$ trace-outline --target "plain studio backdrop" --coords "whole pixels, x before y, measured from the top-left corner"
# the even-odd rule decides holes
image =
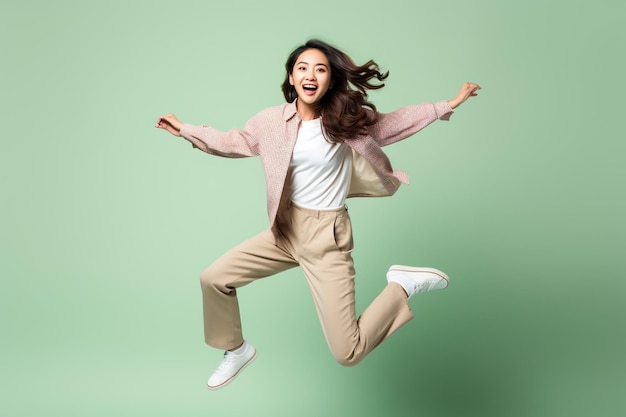
[[[4,416],[433,416],[528,417],[621,416],[626,414],[625,224],[623,103],[626,2],[620,1],[313,1],[116,1],[13,1],[3,5],[0,20],[1,215],[0,220],[0,414]],[[314,36],[339,46],[360,63],[372,58],[391,73],[385,88],[369,95],[383,113],[408,104],[452,98],[465,80],[483,85],[480,95],[461,106],[449,122],[437,122],[414,137],[385,149],[396,168],[409,172],[412,181],[391,198],[349,200],[356,240],[357,306],[359,313],[385,285],[385,271],[394,263],[439,267],[451,276],[451,288],[411,299],[415,318],[356,368],[339,367],[328,352],[304,277],[298,268],[252,285],[240,292],[245,335],[259,348],[258,360],[225,389],[209,393],[204,384],[223,353],[203,345],[199,274],[227,249],[267,227],[263,176],[259,159],[230,160],[209,156],[153,126],[159,115],[172,112],[185,122],[240,129],[255,112],[282,102],[283,65],[291,49]]]

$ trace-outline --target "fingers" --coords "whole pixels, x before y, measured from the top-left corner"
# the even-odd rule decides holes
[[[171,120],[175,116],[172,114],[166,114],[168,115],[160,116],[158,119],[155,125],[156,128],[159,128],[166,129],[168,125],[172,125]]]
[[[463,103],[470,98],[478,95],[477,91],[481,89],[480,85],[473,83],[469,82],[465,82],[462,86],[457,95],[454,99],[449,101],[451,108],[454,109]]]
[[[481,89],[480,85],[473,83],[469,82],[465,82],[462,87],[462,91],[466,98],[473,97],[477,96],[478,95],[477,91]]]
[[[464,84],[464,88],[472,92],[473,93],[482,88],[477,84],[469,82],[465,82]]]
[[[176,136],[180,136],[181,122],[172,114],[168,114],[158,118],[154,128],[159,128],[167,131],[172,134]]]

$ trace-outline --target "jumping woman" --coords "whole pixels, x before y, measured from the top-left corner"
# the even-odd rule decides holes
[[[353,244],[351,224],[345,202],[348,197],[390,196],[396,192],[401,183],[408,183],[408,174],[394,169],[381,148],[407,138],[438,119],[448,120],[455,108],[477,93],[478,84],[465,83],[453,99],[404,107],[390,113],[379,113],[374,104],[368,101],[367,91],[382,88],[387,77],[372,60],[360,66],[340,50],[320,40],[310,40],[289,54],[282,90],[287,103],[263,110],[248,121],[243,130],[235,129],[223,132],[208,126],[196,126],[180,122],[172,113],[159,117],[156,126],[188,141],[195,147],[209,154],[232,158],[260,156],[266,180],[269,228],[225,253],[201,274],[205,340],[208,345],[225,351],[223,360],[206,383],[210,389],[220,388],[234,379],[256,356],[256,349],[243,338],[237,295],[238,289],[255,281],[300,265],[308,282],[327,343],[335,359],[342,365],[353,366],[365,358],[372,350],[413,317],[408,301],[414,294],[448,287],[449,277],[438,269],[395,265],[391,266],[386,274],[387,285],[358,318],[355,311],[355,270],[352,256]]]

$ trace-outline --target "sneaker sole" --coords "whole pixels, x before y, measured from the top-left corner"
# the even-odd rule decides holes
[[[231,378],[230,378],[219,385],[213,386],[209,386],[207,382],[207,388],[210,390],[215,390],[223,387],[234,380],[241,372],[244,368],[246,368],[256,357],[257,355],[256,348],[253,355]]]
[[[393,271],[416,272],[425,272],[432,273],[439,276],[446,281],[446,286],[441,289],[447,288],[449,284],[450,280],[448,276],[444,272],[434,268],[422,267],[415,267],[400,265],[392,265],[388,271]]]

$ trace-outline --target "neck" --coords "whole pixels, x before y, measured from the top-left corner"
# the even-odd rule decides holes
[[[302,120],[307,121],[315,119],[319,117],[319,111],[318,106],[314,106],[308,105],[297,100],[296,106],[297,104],[297,111],[299,116]]]

